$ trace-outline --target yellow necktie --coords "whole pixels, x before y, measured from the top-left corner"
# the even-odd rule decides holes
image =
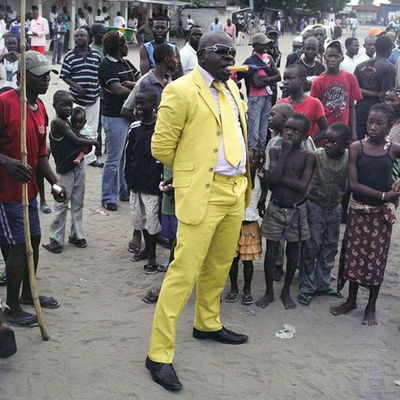
[[[233,106],[228,95],[224,89],[223,85],[218,81],[214,81],[212,85],[218,90],[218,97],[220,112],[220,116],[222,128],[223,141],[225,154],[225,158],[233,167],[237,167],[241,161],[242,155],[238,130]]]

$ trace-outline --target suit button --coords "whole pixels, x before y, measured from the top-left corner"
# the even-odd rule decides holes
[[[215,170],[213,168],[209,168],[209,172],[213,172]]]
[[[214,149],[214,153],[217,153],[218,151],[218,149]]]
[[[219,132],[218,130],[216,134],[218,135],[216,136],[218,136],[222,135],[221,134],[220,130]]]
[[[210,184],[206,184],[205,186],[206,188],[210,188]]]

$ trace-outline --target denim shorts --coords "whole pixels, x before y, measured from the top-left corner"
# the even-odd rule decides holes
[[[296,242],[306,240],[310,238],[309,228],[308,225],[306,204],[304,203],[295,208],[283,208],[278,206],[272,201],[270,201],[262,222],[261,229],[262,236],[266,237],[267,240],[274,241],[279,241],[284,238],[288,242]]]
[[[25,243],[23,216],[23,210],[22,203],[6,204],[8,203],[0,203],[0,245],[13,245]],[[29,200],[29,212],[30,232],[32,237],[39,236],[41,235],[39,215],[38,212],[38,206],[36,198]]]

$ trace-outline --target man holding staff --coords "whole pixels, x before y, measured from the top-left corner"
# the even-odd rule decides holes
[[[161,289],[154,317],[150,348],[146,363],[154,381],[169,390],[180,390],[182,386],[172,366],[175,348],[176,322],[196,283],[196,305],[193,337],[197,339],[209,339],[228,344],[240,344],[247,341],[249,337],[231,331],[223,327],[219,319],[220,298],[235,252],[244,210],[249,204],[251,189],[246,147],[247,136],[245,114],[246,108],[240,97],[238,88],[230,79],[229,65],[233,65],[235,52],[232,39],[228,34],[218,31],[205,33],[199,42],[198,63],[193,72],[167,86],[163,93],[152,143],[152,155],[173,171],[173,185],[175,189],[176,215],[178,219],[177,245],[174,260],[168,270]]]
[[[66,201],[65,189],[58,183],[56,175],[51,168],[47,157],[46,136],[47,117],[45,108],[38,96],[47,92],[49,85],[51,71],[57,73],[47,61],[45,57],[36,51],[27,51],[26,56],[26,85],[27,107],[26,134],[28,167],[24,166],[21,161],[21,102],[19,89],[9,91],[0,95],[0,245],[6,261],[7,287],[7,303],[10,309],[4,311],[6,319],[10,324],[27,327],[38,326],[37,316],[23,310],[21,304],[33,304],[29,281],[23,221],[22,194],[22,183],[28,183],[29,213],[29,218],[34,260],[36,270],[38,262],[38,251],[40,240],[40,227],[36,197],[38,192],[36,181],[36,171],[40,172],[52,186],[57,185],[61,188],[61,192],[53,195],[56,201]],[[45,308],[58,308],[61,304],[52,297],[39,296],[41,306]],[[22,294],[20,299],[20,288],[23,281]]]

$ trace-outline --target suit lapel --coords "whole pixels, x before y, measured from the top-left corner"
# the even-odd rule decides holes
[[[198,69],[199,68],[195,68],[194,72],[195,81],[196,83],[199,88],[199,93],[200,95],[203,99],[206,104],[212,112],[216,119],[219,124],[220,122],[220,118],[218,110],[217,105],[213,97],[210,89],[207,85],[201,73]]]

